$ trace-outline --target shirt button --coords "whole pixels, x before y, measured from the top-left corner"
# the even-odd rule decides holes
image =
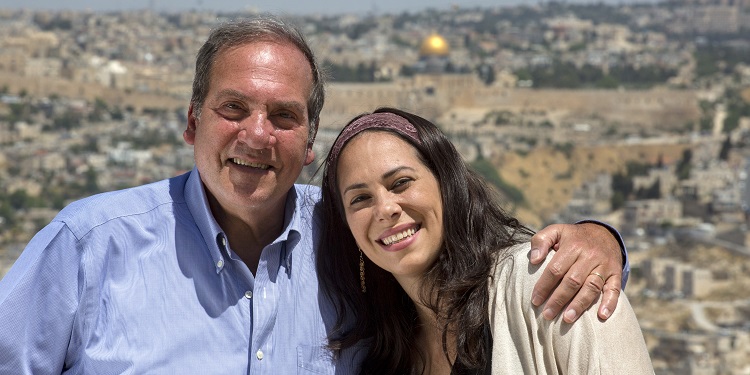
[[[252,293],[253,295],[252,291],[246,291],[244,295],[246,299],[251,299],[252,297]]]
[[[222,236],[221,239],[222,244],[225,248],[226,246],[226,241],[227,243],[226,237]]]
[[[217,261],[216,266],[219,268],[223,268],[224,263],[223,260],[219,259],[221,260]]]
[[[262,360],[264,356],[263,352],[260,350],[259,349],[256,353],[256,357],[258,360]]]

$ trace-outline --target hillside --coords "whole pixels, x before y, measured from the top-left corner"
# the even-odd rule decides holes
[[[533,226],[540,226],[553,214],[557,212],[567,204],[576,188],[586,181],[591,179],[600,172],[614,173],[624,170],[627,162],[654,163],[661,157],[666,164],[672,163],[679,159],[687,145],[607,145],[592,147],[577,147],[567,152],[563,150],[548,148],[538,148],[525,155],[514,153],[507,153],[492,161],[503,179],[523,192],[528,203],[528,207],[516,209],[515,215],[525,222]]]

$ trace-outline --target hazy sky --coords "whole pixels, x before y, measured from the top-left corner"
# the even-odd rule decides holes
[[[440,9],[445,9],[455,4],[459,4],[463,7],[477,6],[508,5],[539,2],[539,0],[384,0],[202,0],[27,0],[23,1],[15,0],[0,0],[0,8],[13,9],[22,8],[62,10],[60,9],[103,11],[143,9],[152,7],[158,11],[174,11],[194,9],[209,10],[234,11],[252,9],[264,12],[278,12],[300,14],[321,13],[325,14],[336,13],[362,13],[375,10],[380,13],[389,13],[420,10],[429,7]],[[595,3],[602,2],[612,4],[635,3],[653,3],[657,0],[566,0],[572,3]]]

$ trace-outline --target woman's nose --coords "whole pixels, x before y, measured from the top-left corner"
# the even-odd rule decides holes
[[[396,200],[394,196],[390,193],[384,193],[378,201],[376,209],[376,213],[378,220],[391,220],[399,217],[402,211],[400,204]]]

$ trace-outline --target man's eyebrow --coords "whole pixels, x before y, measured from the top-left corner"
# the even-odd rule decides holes
[[[272,103],[276,106],[283,108],[292,110],[296,112],[302,113],[306,113],[306,105],[297,101],[280,101]]]
[[[250,100],[250,97],[240,91],[232,89],[224,89],[219,91],[217,96],[221,98],[226,97],[232,97],[243,100]]]

